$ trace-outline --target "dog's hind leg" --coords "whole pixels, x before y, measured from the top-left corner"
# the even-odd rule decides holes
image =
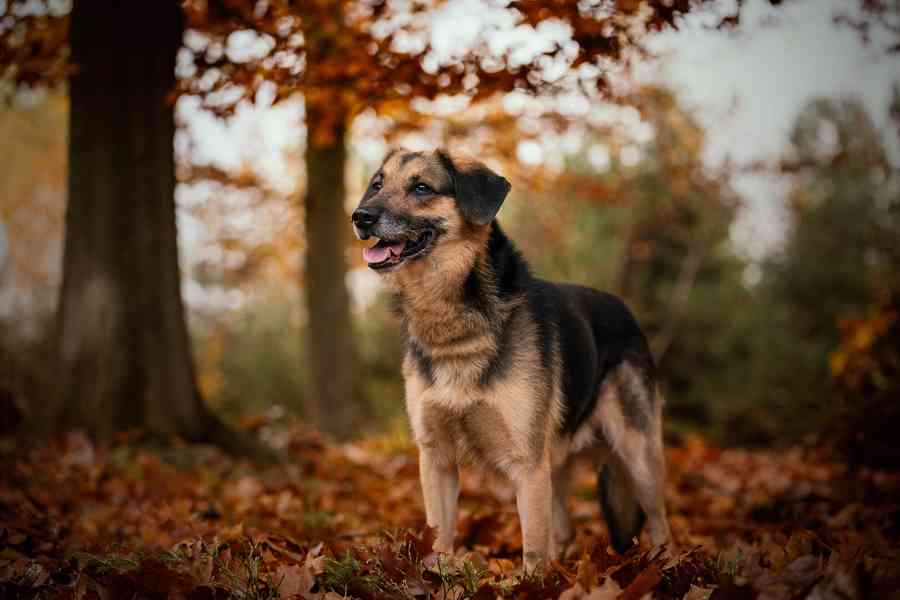
[[[664,484],[665,470],[661,434],[661,401],[656,396],[652,384],[626,370],[619,374],[617,382],[609,386],[602,395],[599,409],[604,436],[611,450],[608,463],[598,472],[600,500],[614,547],[620,553],[632,546],[632,539],[638,536],[646,519],[652,543],[656,546],[666,544],[670,537],[664,502]]]
[[[643,457],[634,456],[629,464],[634,465],[629,467],[637,499],[647,516],[650,538],[654,546],[661,546],[670,542],[670,532],[666,515],[664,496],[665,470],[665,461],[662,442],[661,419],[661,400],[656,400],[653,421],[650,433],[644,439]],[[636,453],[642,453],[638,449]]]

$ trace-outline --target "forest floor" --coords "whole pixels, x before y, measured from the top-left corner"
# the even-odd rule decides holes
[[[458,554],[437,559],[430,553],[431,531],[424,528],[415,450],[407,443],[381,438],[343,445],[330,444],[298,425],[272,424],[259,421],[247,425],[282,449],[289,461],[265,468],[228,457],[210,447],[151,448],[135,433],[110,446],[97,446],[77,433],[35,449],[8,440],[0,445],[0,598],[184,598],[197,599],[336,598],[564,599],[817,599],[900,598],[900,474],[850,469],[821,450],[718,450],[695,438],[668,450],[669,475],[666,498],[676,545],[668,557],[657,556],[644,545],[622,556],[610,549],[594,492],[594,478],[586,466],[578,473],[571,504],[578,534],[563,558],[541,577],[521,574],[521,537],[510,486],[472,471],[463,472]]]

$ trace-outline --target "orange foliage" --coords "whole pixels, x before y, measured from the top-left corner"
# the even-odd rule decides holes
[[[890,294],[885,293],[866,316],[844,318],[839,321],[838,327],[841,337],[839,347],[829,355],[829,365],[832,375],[841,387],[850,392],[863,392],[866,388],[877,389],[883,387],[900,373],[900,357],[896,342],[900,337],[900,310]]]
[[[5,226],[10,243],[10,262],[4,265],[0,256],[0,281],[13,286],[24,305],[46,309],[58,283],[64,219],[67,153],[65,131],[68,121],[68,105],[63,95],[50,94],[33,107],[20,106],[0,112],[0,153],[4,158],[0,166],[0,226]]]
[[[182,0],[186,27],[209,37],[212,42],[193,55],[194,75],[181,82],[179,91],[208,95],[227,89],[237,93],[230,103],[208,105],[213,109],[227,114],[242,98],[251,98],[264,82],[274,84],[276,101],[298,92],[304,94],[308,115],[315,115],[309,137],[314,144],[328,144],[334,137],[335,131],[365,107],[377,107],[418,97],[432,98],[440,94],[465,94],[480,100],[502,90],[521,89],[533,92],[554,85],[542,76],[542,64],[566,51],[557,45],[523,65],[510,65],[505,56],[492,56],[482,40],[460,63],[424,66],[423,59],[429,49],[425,15],[437,5],[431,2],[414,2],[402,7],[386,1],[354,2],[339,0],[245,2],[238,0]],[[605,59],[624,61],[641,48],[642,33],[675,24],[677,18],[698,4],[689,0],[633,0],[616,2],[614,10],[573,0],[516,0],[507,7],[518,15],[523,25],[535,26],[551,18],[569,23],[578,51],[569,66]],[[0,30],[0,66],[10,68],[6,75],[18,86],[62,82],[73,66],[68,63],[68,16],[54,17],[48,4],[36,16],[14,17],[11,26]],[[270,48],[262,55],[235,63],[224,49],[229,34],[246,30],[264,37]],[[419,36],[423,41],[405,49],[397,39]],[[216,69],[214,81],[201,83],[204,73]],[[11,4],[15,15],[25,2],[14,0]],[[602,75],[595,83],[603,88],[607,87]],[[135,19],[139,23],[140,9],[136,4]]]

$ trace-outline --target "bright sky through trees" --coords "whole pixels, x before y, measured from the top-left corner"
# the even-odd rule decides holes
[[[798,0],[775,7],[763,0],[749,0],[743,4],[741,26],[735,31],[714,29],[710,26],[734,11],[734,0],[721,0],[709,10],[690,14],[679,30],[659,34],[650,45],[660,58],[642,63],[637,70],[641,79],[662,82],[673,88],[708,130],[705,160],[713,168],[729,160],[739,166],[757,162],[774,164],[782,155],[792,123],[806,102],[818,96],[859,95],[879,125],[885,125],[892,82],[900,80],[900,67],[895,55],[884,54],[878,30],[869,45],[864,44],[855,30],[834,25],[834,15],[848,5],[841,0]],[[285,153],[302,143],[301,107],[288,104],[269,109],[269,96],[258,94],[256,106],[240,109],[228,125],[200,112],[198,104],[183,98],[179,113],[193,142],[191,160],[232,170],[247,166],[282,194],[291,191],[297,174],[285,161]],[[545,22],[537,31],[525,26],[516,27],[509,14],[500,9],[487,9],[476,0],[451,0],[421,26],[430,31],[433,51],[428,60],[446,63],[482,36],[492,50],[500,53],[512,50],[524,60],[552,42],[566,44],[566,26]],[[777,245],[786,227],[782,204],[789,182],[785,177],[762,173],[736,174],[733,183],[747,203],[734,232],[735,240],[750,256],[759,257]],[[528,165],[539,163],[559,148],[542,149],[532,140],[525,140],[516,157]],[[586,112],[584,99],[563,95],[561,111]],[[235,41],[231,54],[252,53],[254,46],[265,42],[249,38]],[[896,162],[900,163],[897,135],[886,135],[886,142]],[[608,159],[599,148],[591,150],[601,168]],[[414,48],[421,41],[411,37],[404,42]],[[507,104],[518,107],[524,101],[519,97]],[[635,148],[628,148],[626,159],[634,159]],[[641,124],[631,123],[639,139]],[[591,106],[590,111],[604,111],[603,106]]]

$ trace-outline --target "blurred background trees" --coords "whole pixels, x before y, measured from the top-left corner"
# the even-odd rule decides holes
[[[550,19],[566,19],[574,34],[570,43],[539,48],[528,59],[508,63],[477,46],[442,61],[427,56],[422,17],[426,7],[396,8],[388,3],[323,2],[296,6],[287,2],[186,2],[157,7],[145,15],[111,2],[77,6],[70,18],[64,4],[13,2],[0,39],[11,87],[59,84],[71,74],[70,170],[65,260],[57,323],[61,394],[35,418],[50,428],[79,425],[102,437],[140,423],[161,434],[201,439],[219,428],[205,413],[197,389],[182,310],[174,222],[173,111],[169,94],[176,92],[176,70],[182,73],[178,91],[200,95],[207,107],[225,116],[241,101],[262,91],[275,100],[294,94],[303,94],[306,129],[304,211],[306,249],[302,287],[307,315],[305,330],[305,416],[317,426],[341,436],[357,430],[370,411],[357,369],[344,254],[349,237],[345,209],[346,134],[353,118],[364,109],[405,108],[411,99],[465,93],[472,100],[515,87],[536,92],[546,82],[540,71],[554,59],[572,69],[600,58],[620,59],[637,44],[633,31],[664,26],[690,7],[652,2],[649,13],[634,5],[606,15],[585,14],[574,4],[560,4],[551,9],[523,2],[520,17],[533,28]],[[242,57],[225,47],[242,34],[262,49]],[[124,26],[132,17],[143,22],[138,36]],[[194,37],[176,61],[181,39],[188,33]],[[116,200],[131,196],[132,202],[116,211]]]
[[[789,164],[799,171],[789,199],[793,226],[783,250],[770,258],[761,284],[777,330],[784,330],[785,341],[773,341],[769,347],[774,354],[765,372],[769,386],[764,405],[775,411],[777,422],[791,422],[791,415],[809,415],[800,421],[800,429],[812,430],[826,419],[840,418],[838,435],[853,438],[856,453],[867,447],[884,458],[885,448],[893,445],[884,431],[897,426],[896,345],[891,353],[883,345],[896,318],[900,248],[900,174],[890,164],[884,144],[869,115],[858,101],[847,99],[819,99],[809,104],[798,118],[792,133]],[[867,358],[869,374],[853,373],[849,365],[870,352],[875,354]],[[861,383],[850,379],[873,376],[866,394]],[[857,349],[847,342],[856,336]],[[855,386],[858,394],[847,394]]]
[[[401,7],[391,3],[187,2],[166,14],[172,42],[164,56],[160,25],[153,31],[154,56],[136,51],[148,41],[119,29],[122,57],[83,55],[80,4],[72,14],[52,3],[34,15],[14,1],[0,31],[9,103],[0,116],[7,154],[0,197],[0,297],[3,313],[0,384],[20,412],[40,413],[52,385],[61,381],[81,426],[102,412],[97,431],[153,422],[140,403],[204,413],[201,396],[216,413],[230,417],[272,409],[301,416],[338,435],[402,426],[401,345],[386,293],[352,255],[347,213],[390,144],[422,149],[444,144],[480,156],[513,179],[514,189],[500,219],[542,276],[597,286],[621,294],[644,322],[665,381],[672,439],[700,429],[723,443],[767,444],[822,433],[861,460],[896,461],[886,430],[895,422],[897,385],[898,209],[900,183],[889,140],[899,141],[897,98],[891,131],[856,97],[815,98],[796,118],[786,148],[773,164],[709,166],[709,139],[698,108],[686,105],[671,88],[643,82],[627,67],[646,58],[642,40],[692,7],[686,2],[617,3],[618,12],[578,3],[514,3],[515,19],[493,4],[467,47],[427,38],[437,13],[452,22],[457,2]],[[119,420],[94,391],[80,392],[79,378],[95,383],[117,369],[94,361],[56,373],[49,358],[60,349],[49,323],[61,281],[60,330],[98,331],[90,319],[108,313],[84,308],[88,257],[112,264],[128,301],[116,347],[129,350],[106,357],[135,366],[119,396],[130,412]],[[784,239],[758,257],[736,240],[747,199],[734,187],[735,175],[762,170],[790,182]],[[66,166],[70,172],[65,263],[60,255]],[[91,44],[112,31],[100,23],[116,13],[93,14]],[[249,148],[237,149],[229,131],[251,128]],[[190,436],[190,428],[162,426],[176,411],[163,411],[158,431]],[[43,95],[29,84],[61,82],[72,75],[71,84]],[[184,294],[197,380],[179,302]],[[872,28],[892,23],[890,14],[876,10]],[[181,252],[180,284],[174,234],[176,214]],[[64,153],[67,117],[71,134],[68,166]],[[740,22],[715,11],[714,25]],[[175,73],[150,67],[172,62]],[[94,405],[71,399],[84,393]]]

